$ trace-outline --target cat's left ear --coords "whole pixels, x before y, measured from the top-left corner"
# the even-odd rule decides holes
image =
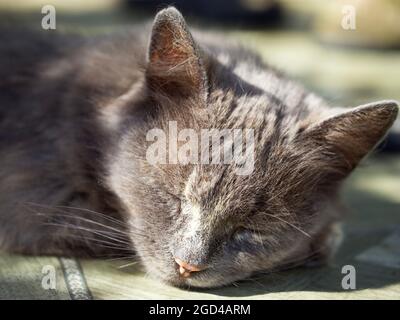
[[[155,90],[169,96],[192,96],[196,95],[201,98],[205,99],[207,92],[207,81],[205,69],[200,54],[199,50],[189,30],[183,17],[179,11],[172,6],[159,12],[156,16],[154,22],[148,52],[148,57],[146,74],[148,84],[152,90]]]
[[[375,147],[385,136],[388,130],[394,122],[398,113],[398,106],[396,102],[392,101],[382,101],[360,106],[353,109],[343,111],[336,115],[324,120],[308,129],[305,133],[307,140],[312,141],[324,150],[325,155],[331,166],[335,166],[344,176],[351,172],[355,167],[366,155],[372,151]]]

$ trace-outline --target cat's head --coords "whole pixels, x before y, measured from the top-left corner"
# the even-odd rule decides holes
[[[321,100],[297,87],[257,62],[250,62],[250,69],[255,68],[261,82],[251,84],[217,59],[208,48],[200,48],[193,39],[180,13],[175,8],[169,8],[156,15],[151,36],[144,82],[141,86],[146,92],[145,96],[131,104],[135,107],[127,113],[117,146],[109,165],[109,184],[126,209],[133,243],[148,273],[174,285],[205,287],[220,286],[246,277],[255,272],[271,270],[288,263],[302,260],[315,253],[311,251],[312,243],[337,218],[336,203],[336,192],[340,183],[384,136],[396,117],[398,107],[393,101],[366,105],[353,109],[328,109]],[[184,163],[173,152],[190,140],[201,139],[201,129],[251,129],[253,140],[247,145],[249,166],[243,172],[244,162],[216,163],[194,162]],[[156,164],[151,157],[161,154],[166,163]],[[190,150],[196,156],[208,147]],[[190,130],[179,136],[183,129]]]

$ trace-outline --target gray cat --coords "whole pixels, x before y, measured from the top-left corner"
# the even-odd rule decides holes
[[[170,7],[158,13],[151,29],[146,27],[115,35],[86,39],[80,36],[36,34],[19,31],[0,33],[0,249],[17,253],[130,258],[136,254],[148,273],[165,282],[178,286],[215,287],[248,277],[257,272],[278,270],[296,265],[323,263],[330,258],[340,240],[339,222],[342,212],[337,195],[341,183],[384,136],[396,118],[398,108],[396,102],[384,101],[349,109],[329,107],[326,102],[263,63],[257,55],[238,46],[226,44],[223,38],[198,32],[190,33],[182,16],[176,9]],[[154,127],[167,132],[170,121],[176,121],[178,129],[189,128],[198,133],[203,129],[252,129],[254,133],[254,164],[250,174],[238,175],[234,164],[168,163],[156,165],[149,163],[146,154],[150,143],[145,137]]]

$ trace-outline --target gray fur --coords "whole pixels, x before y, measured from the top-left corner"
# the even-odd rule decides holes
[[[148,28],[88,40],[77,36],[49,36],[10,32],[1,34],[0,65],[0,249],[28,254],[62,254],[81,256],[129,255],[136,251],[148,273],[168,283],[179,286],[211,287],[224,285],[262,271],[269,271],[313,261],[323,262],[330,256],[339,233],[337,226],[343,212],[336,195],[341,183],[385,135],[396,117],[398,108],[395,102],[385,101],[353,109],[330,108],[325,101],[262,62],[257,55],[239,46],[227,44],[221,37],[195,32],[192,37],[180,13],[175,8],[168,8],[157,15],[152,34]],[[153,128],[167,129],[169,120],[177,120],[179,128],[253,128],[256,136],[256,159],[254,172],[248,176],[236,176],[231,165],[150,165],[146,159],[146,133]],[[189,263],[208,267],[186,278],[180,277],[174,259],[178,256]]]

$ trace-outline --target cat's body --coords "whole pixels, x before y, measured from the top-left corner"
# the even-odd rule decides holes
[[[111,83],[104,83],[104,97],[114,100],[125,89],[111,73],[100,75],[95,71],[100,65],[91,66],[86,63],[87,59],[97,63],[94,59],[89,59],[91,44],[79,37],[66,37],[25,32],[17,33],[11,32],[2,35],[4,45],[0,50],[1,75],[0,118],[1,181],[0,186],[1,197],[0,236],[2,248],[22,253],[41,254],[74,254],[78,255],[95,254],[99,248],[95,249],[93,243],[82,248],[70,234],[73,230],[66,231],[60,227],[49,227],[46,217],[36,216],[36,213],[46,213],[49,208],[35,206],[40,204],[48,206],[69,206],[110,213],[120,211],[110,208],[112,198],[99,183],[101,167],[99,149],[104,140],[94,114],[100,111],[101,105],[95,101],[100,95],[90,91],[91,84],[100,83],[109,79]],[[129,78],[134,84],[137,80],[126,68],[122,67],[116,70],[121,78]],[[87,70],[94,74],[84,79]],[[137,63],[133,61],[133,69],[138,70]],[[77,211],[73,214],[79,215],[83,212]],[[109,55],[107,63],[113,60]],[[94,48],[94,55],[99,52]]]
[[[367,106],[351,112],[329,108],[325,102],[262,63],[258,56],[239,47],[219,45],[222,38],[198,34],[194,43],[179,13],[170,8],[157,15],[148,49],[149,29],[138,29],[123,34],[86,40],[80,37],[28,36],[1,35],[0,59],[0,249],[31,254],[104,255],[137,253],[148,272],[174,285],[216,286],[249,276],[254,272],[275,269],[290,264],[329,257],[339,233],[335,225],[341,214],[336,195],[340,182],[384,135],[396,117],[397,106],[390,102]],[[146,162],[146,133],[153,128],[168,129],[168,121],[177,121],[179,128],[190,128],[198,132],[203,128],[253,128],[256,142],[254,171],[249,175],[237,176],[230,165],[186,165],[168,164],[155,167]]]

